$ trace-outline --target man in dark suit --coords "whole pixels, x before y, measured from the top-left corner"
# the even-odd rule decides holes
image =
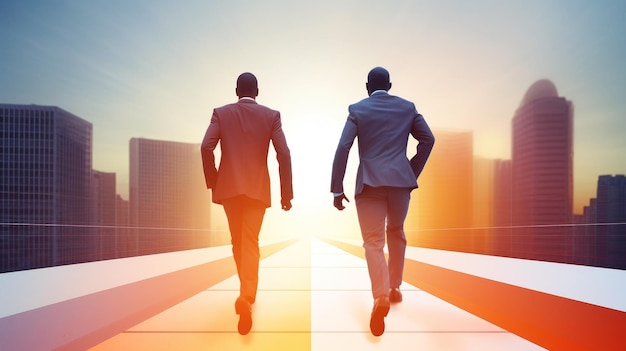
[[[343,183],[349,152],[355,138],[358,137],[358,144],[360,161],[357,172],[355,197],[358,217],[364,243],[365,254],[374,298],[374,306],[371,314],[370,327],[372,334],[376,336],[382,335],[385,327],[384,319],[390,308],[390,302],[399,302],[403,299],[399,289],[402,279],[406,241],[403,226],[408,210],[411,191],[417,187],[417,179],[422,171],[434,145],[434,136],[422,115],[418,113],[413,103],[398,97],[388,94],[391,84],[388,71],[381,67],[376,67],[369,72],[366,87],[369,97],[349,106],[349,114],[336,151],[332,170],[331,191],[334,195],[334,205],[339,211],[344,209],[343,200],[349,201],[344,192]],[[409,134],[418,140],[416,155],[409,161],[406,155]],[[388,265],[383,250],[385,243],[385,223],[389,257]]]
[[[271,207],[270,181],[267,163],[269,144],[271,140],[277,154],[281,192],[281,206],[284,211],[290,210],[293,196],[291,160],[290,153],[282,128],[280,113],[257,103],[258,86],[256,77],[250,73],[243,73],[237,78],[236,93],[239,98],[238,102],[214,109],[212,117],[201,146],[203,166],[207,188],[212,189],[212,202],[223,205],[228,220],[232,243],[232,249],[240,283],[240,294],[235,303],[235,309],[240,318],[237,328],[240,334],[245,335],[250,331],[252,323],[251,306],[256,300],[258,282],[258,270],[260,256],[258,238],[266,208]],[[221,155],[219,170],[216,169],[214,151],[220,141]]]

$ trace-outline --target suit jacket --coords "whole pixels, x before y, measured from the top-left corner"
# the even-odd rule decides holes
[[[212,201],[219,204],[225,199],[243,195],[263,202],[267,207],[271,207],[270,181],[267,163],[269,144],[271,140],[276,151],[279,168],[279,173],[282,199],[293,199],[291,159],[290,153],[282,127],[280,113],[248,99],[240,99],[238,102],[214,109],[211,119],[201,146],[201,151],[206,184],[213,192]],[[219,141],[221,146],[221,156],[219,169],[216,168],[214,151]]]
[[[434,144],[434,136],[422,115],[418,113],[413,103],[382,91],[375,93],[359,102],[349,106],[349,114],[338,145],[333,163],[331,185],[331,192],[340,193],[344,192],[343,183],[349,152],[355,138],[358,137],[358,142],[360,162],[357,173],[355,195],[359,194],[366,184],[373,187],[385,186],[411,188],[418,188],[417,179],[422,171]],[[407,156],[407,144],[409,134],[419,141],[415,155],[409,160]]]

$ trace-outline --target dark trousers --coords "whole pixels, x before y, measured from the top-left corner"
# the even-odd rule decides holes
[[[237,269],[238,276],[240,281],[240,296],[247,298],[251,303],[255,302],[258,284],[258,274],[260,255],[258,240],[263,220],[266,207],[263,203],[245,196],[238,196],[233,198],[223,200],[222,203],[228,220],[231,236],[232,250]]]
[[[410,198],[411,188],[383,187],[373,187],[365,186],[362,192],[356,196],[356,207],[360,226],[364,242],[365,254],[374,298],[384,295],[388,295],[390,288],[399,288],[402,281],[406,244],[406,240],[403,226],[407,215]],[[385,237],[386,237],[389,254],[388,264],[384,254]]]

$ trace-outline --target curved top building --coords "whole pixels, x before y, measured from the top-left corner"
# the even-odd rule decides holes
[[[543,79],[531,85],[524,96],[514,116],[512,123],[512,225],[522,227],[517,229],[514,237],[523,253],[524,257],[549,260],[560,259],[567,255],[567,248],[568,228],[555,226],[561,224],[570,224],[572,220],[573,196],[573,107],[571,102],[558,95],[556,87],[551,81]]]
[[[541,79],[533,84],[529,88],[524,96],[520,105],[520,107],[534,101],[545,98],[557,98],[558,96],[557,90],[554,84],[549,80],[545,79]]]

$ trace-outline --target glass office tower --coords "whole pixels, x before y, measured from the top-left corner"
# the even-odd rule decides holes
[[[94,240],[88,227],[92,222],[91,182],[92,178],[92,124],[58,107],[48,106],[0,104],[0,271],[4,272],[88,261],[93,258]]]
[[[181,250],[209,246],[214,238],[208,230],[210,221],[210,193],[205,184],[199,144],[137,138],[131,138],[130,146],[130,220],[135,232],[137,254],[145,254]]]
[[[511,245],[517,256],[533,259],[567,261],[571,253],[572,227],[561,226],[572,223],[573,203],[573,107],[571,102],[559,96],[553,83],[548,80],[540,80],[533,84],[526,93],[512,120],[512,224],[514,228]]]

